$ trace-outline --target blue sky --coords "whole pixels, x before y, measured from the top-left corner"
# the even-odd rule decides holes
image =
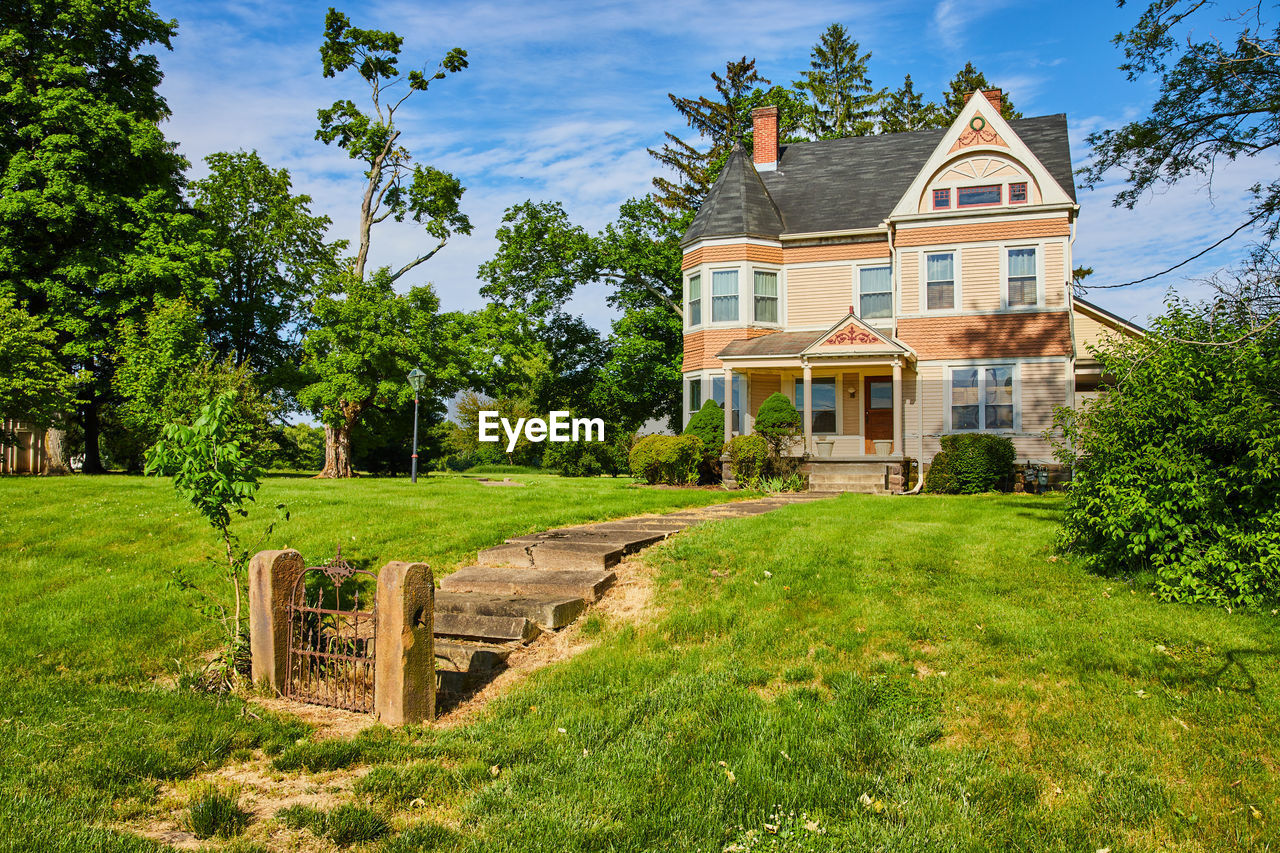
[[[939,2],[707,2],[703,0],[595,3],[561,2],[417,2],[391,0],[340,5],[356,26],[394,30],[405,38],[404,68],[436,63],[450,46],[467,49],[471,68],[435,85],[403,109],[404,140],[419,160],[457,174],[467,188],[462,204],[476,227],[406,278],[434,282],[447,310],[481,306],[475,267],[492,255],[502,212],[525,199],[560,200],[574,220],[594,231],[612,219],[621,200],[646,192],[658,167],[645,150],[661,143],[663,130],[688,133],[665,95],[710,93],[709,74],[742,55],[757,58],[759,71],[776,83],[790,83],[807,66],[811,47],[828,24],[839,21],[873,54],[869,68],[875,85],[896,87],[909,72],[919,90],[934,98],[969,59],[1028,116],[1067,112],[1076,167],[1087,161],[1086,134],[1142,114],[1155,96],[1151,82],[1129,83],[1116,68],[1122,56],[1110,39],[1133,22],[1145,2],[1118,9],[1110,2],[1059,3],[946,0]],[[343,154],[314,140],[316,110],[341,97],[363,98],[355,82],[322,78],[318,53],[328,2],[153,0],[157,13],[180,22],[174,51],[160,55],[172,118],[165,130],[202,175],[204,155],[222,150],[257,149],[269,163],[290,169],[296,189],[313,195],[316,210],[334,219],[332,237],[353,238],[363,180]],[[1275,173],[1275,161],[1249,160],[1218,169],[1211,194],[1200,178],[1146,199],[1135,212],[1110,206],[1115,185],[1082,191],[1075,262],[1096,268],[1094,283],[1126,281],[1164,269],[1217,240],[1243,221],[1248,186]],[[1139,323],[1158,310],[1169,287],[1192,292],[1198,279],[1241,256],[1244,234],[1195,264],[1143,287],[1096,292],[1089,298]],[[407,225],[385,224],[374,234],[373,261],[399,266],[430,239]],[[578,311],[603,328],[610,315],[599,288],[576,299]],[[1200,26],[1214,25],[1212,10]]]

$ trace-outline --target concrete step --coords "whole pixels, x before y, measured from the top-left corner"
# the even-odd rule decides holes
[[[810,488],[820,489],[827,485],[862,485],[883,487],[884,481],[883,476],[878,477],[831,475],[810,475]]]
[[[541,627],[523,616],[506,616],[437,612],[434,617],[433,632],[436,637],[457,638],[476,641],[517,642],[528,643],[541,633]]]
[[[433,645],[437,672],[480,673],[491,671],[503,665],[513,650],[511,646],[497,644],[439,640],[435,640]]]
[[[437,592],[435,598],[435,614],[438,621],[444,614],[451,614],[523,618],[533,623],[545,631],[557,630],[571,623],[587,608],[584,598],[573,596],[556,596],[528,597],[474,593],[451,592],[442,589]]]
[[[623,544],[610,541],[590,541],[544,540],[542,541],[511,542],[479,551],[477,561],[480,566],[527,568],[562,570],[604,570],[616,565],[628,552]]]
[[[589,602],[595,602],[616,579],[615,572],[599,570],[555,570],[484,566],[471,566],[459,570],[443,578],[440,583],[440,590],[448,592],[470,592],[499,595],[534,597],[554,596],[582,598]]]

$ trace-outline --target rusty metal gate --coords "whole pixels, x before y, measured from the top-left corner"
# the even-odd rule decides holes
[[[371,712],[374,706],[375,655],[377,631],[376,592],[361,589],[366,579],[377,580],[376,573],[353,567],[343,560],[339,547],[336,558],[324,565],[306,568],[296,581],[287,606],[288,632],[287,664],[284,695],[295,700],[361,712]],[[363,592],[366,605],[373,604],[365,610],[360,606]]]

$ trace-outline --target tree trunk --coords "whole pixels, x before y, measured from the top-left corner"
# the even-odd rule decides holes
[[[46,430],[44,436],[44,443],[46,462],[44,474],[52,476],[66,475],[71,473],[67,459],[66,444],[66,430],[55,424]]]
[[[99,445],[100,431],[99,410],[97,401],[89,401],[83,411],[83,417],[85,456],[82,471],[86,474],[100,474],[105,472],[101,459]]]
[[[350,478],[355,476],[351,459],[350,438],[354,419],[348,419],[341,425],[336,427],[325,424],[325,465],[318,478]]]

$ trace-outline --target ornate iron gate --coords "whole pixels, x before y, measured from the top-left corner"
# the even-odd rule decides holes
[[[295,700],[361,712],[372,712],[374,705],[375,654],[377,631],[376,594],[368,590],[366,602],[373,598],[373,608],[361,610],[361,578],[378,579],[373,572],[354,568],[342,559],[339,547],[336,557],[326,565],[306,568],[296,581],[288,604],[287,615],[289,625],[285,695]]]

